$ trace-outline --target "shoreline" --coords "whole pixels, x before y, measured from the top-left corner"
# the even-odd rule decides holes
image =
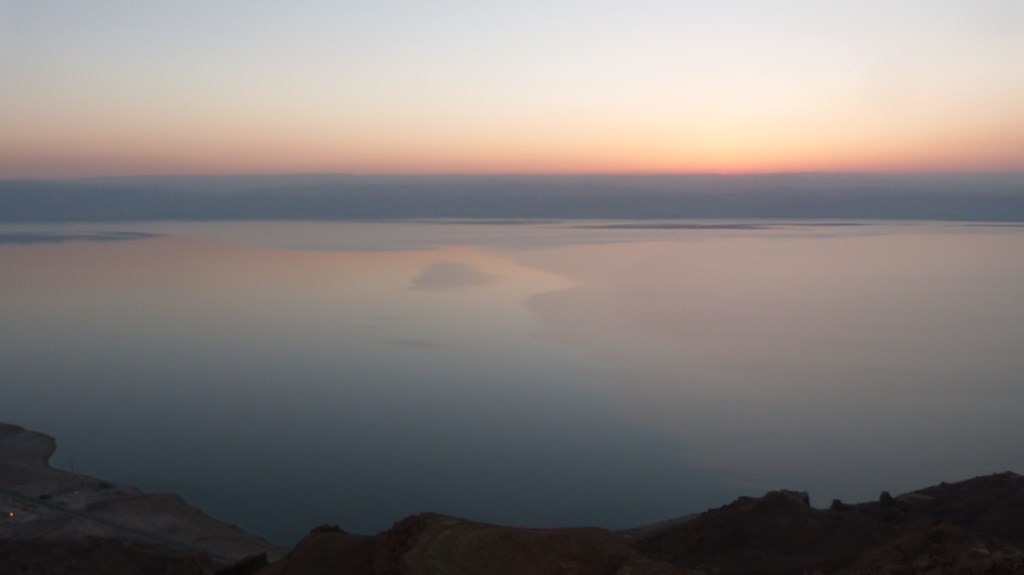
[[[274,558],[283,554],[284,549],[258,536],[244,532],[238,527],[211,517],[176,494],[146,493],[135,487],[53,468],[49,462],[57,447],[57,440],[49,435],[28,430],[16,425],[0,423],[0,506],[4,507],[0,542],[39,539],[54,541],[79,540],[91,537],[126,539],[165,546],[192,553],[205,553],[218,564],[234,563],[246,557],[262,553]]]

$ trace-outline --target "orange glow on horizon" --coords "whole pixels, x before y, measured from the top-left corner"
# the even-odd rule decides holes
[[[788,114],[732,118],[722,110],[712,118],[665,119],[640,112],[634,116],[610,115],[613,110],[593,110],[543,125],[543,116],[493,119],[447,127],[443,117],[421,122],[351,124],[338,120],[333,124],[306,117],[247,122],[245,118],[221,118],[202,126],[165,119],[150,126],[136,126],[127,119],[104,126],[78,126],[79,138],[69,138],[57,120],[40,126],[31,136],[13,143],[0,139],[0,178],[52,178],[133,175],[190,174],[355,173],[359,174],[614,173],[714,173],[833,172],[1024,171],[1024,119],[1017,125],[992,118],[971,127],[967,119],[935,126],[920,118],[895,127],[883,122],[832,115],[823,109],[799,119]],[[584,113],[608,112],[596,120]]]
[[[1020,34],[1021,9],[1005,2],[804,3],[787,0],[778,4],[657,2],[550,5],[530,1],[505,10],[469,10],[457,3],[418,7],[412,19],[384,6],[321,2],[246,11],[230,3],[134,3],[130,9],[111,3],[73,3],[77,10],[51,10],[46,3],[25,3],[9,14],[12,34],[4,34],[0,9],[0,46],[6,81],[0,118],[0,179],[177,174],[357,173],[361,174],[606,173],[751,173],[817,171],[1024,171],[1024,35]],[[271,43],[262,32],[272,28],[281,34]]]
[[[731,174],[799,172],[955,172],[1024,171],[1024,142],[966,142],[953,148],[934,141],[929,145],[908,143],[873,146],[871,141],[842,149],[827,142],[796,143],[751,140],[745,143],[714,146],[666,145],[637,146],[633,149],[618,149],[615,145],[593,146],[588,149],[538,150],[507,149],[447,150],[404,150],[389,154],[386,149],[342,150],[336,152],[329,148],[296,148],[277,150],[263,146],[217,146],[183,149],[177,146],[154,146],[121,153],[99,151],[95,148],[64,148],[58,153],[28,150],[0,151],[0,179],[27,178],[65,178],[134,175],[328,173],[380,174],[571,174],[714,173]]]

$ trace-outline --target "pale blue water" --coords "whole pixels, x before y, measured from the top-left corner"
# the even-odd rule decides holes
[[[674,517],[779,487],[810,490],[815,504],[864,498],[1021,466],[1024,456],[1024,227],[953,224],[781,225],[776,227],[639,229],[559,223],[169,223],[0,226],[0,419],[57,436],[56,465],[155,490],[176,491],[213,514],[287,544],[324,521],[358,532],[374,532],[411,513],[430,510],[516,526],[597,525],[622,528]]]

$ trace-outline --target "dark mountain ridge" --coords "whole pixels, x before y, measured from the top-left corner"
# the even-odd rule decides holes
[[[1008,472],[938,485],[895,496],[883,492],[877,501],[855,504],[834,501],[827,510],[811,507],[807,493],[781,490],[757,498],[745,497],[705,513],[620,532],[594,527],[535,529],[504,527],[431,513],[410,516],[377,535],[355,535],[333,526],[318,527],[288,552],[208,516],[173,494],[146,494],[134,488],[51,468],[48,461],[56,446],[52,437],[0,423],[0,551],[0,573],[7,575],[107,574],[226,575],[308,575],[344,573],[356,575],[485,574],[669,575],[838,573],[845,574],[1024,574],[1024,477]]]
[[[308,175],[246,176],[163,176],[61,180],[0,180],[0,222],[126,221],[133,220],[368,220],[423,218],[548,219],[803,219],[807,218],[1024,222],[1024,173],[954,174],[801,174],[701,175],[445,175],[419,176]]]

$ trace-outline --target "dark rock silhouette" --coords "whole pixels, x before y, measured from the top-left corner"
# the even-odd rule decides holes
[[[1010,472],[951,484],[945,484],[869,503],[851,505],[835,501],[828,511],[812,508],[807,493],[775,490],[760,498],[742,497],[728,505],[695,516],[619,533],[593,528],[571,529],[519,529],[488,525],[435,514],[424,514],[407,518],[375,537],[355,536],[340,530],[316,529],[283,560],[258,573],[265,575],[309,573],[404,574],[536,573],[771,574],[835,573],[850,574],[1024,574],[1024,512],[1024,478]]]
[[[549,529],[522,529],[483,524],[437,514],[421,514],[404,519],[376,537],[355,536],[340,530],[315,529],[284,559],[262,571],[259,575],[284,575],[340,573],[359,575],[422,575],[438,573],[453,574],[558,574],[565,573],[603,575],[639,573],[682,575],[690,571],[644,557],[622,536],[603,529],[591,528]]]
[[[811,508],[807,493],[779,490],[758,498],[746,497],[703,513],[621,532],[595,528],[528,529],[497,526],[431,513],[410,516],[375,536],[351,534],[336,526],[319,526],[285,555],[259,539],[210,518],[173,495],[145,495],[134,488],[52,469],[47,463],[55,445],[51,437],[0,424],[0,502],[9,508],[0,517],[0,575],[72,575],[98,573],[113,575],[310,575],[342,573],[356,575],[506,574],[651,575],[808,574],[1024,574],[1024,477],[1008,472],[930,487],[896,496],[884,491],[877,501],[853,505],[834,500],[828,509]]]
[[[828,511],[809,507],[805,494],[785,491],[772,492],[759,499],[741,498],[726,506],[703,513],[689,521],[635,538],[638,549],[647,556],[711,573],[785,574],[816,573],[1024,573],[1024,512],[1024,478],[1011,472],[923,489],[895,497],[884,492],[878,502],[848,505],[835,501]]]
[[[336,527],[321,526],[314,529],[282,560],[259,572],[260,575],[313,575],[342,573],[349,574],[370,573],[370,561],[372,549],[373,537],[350,534]]]

